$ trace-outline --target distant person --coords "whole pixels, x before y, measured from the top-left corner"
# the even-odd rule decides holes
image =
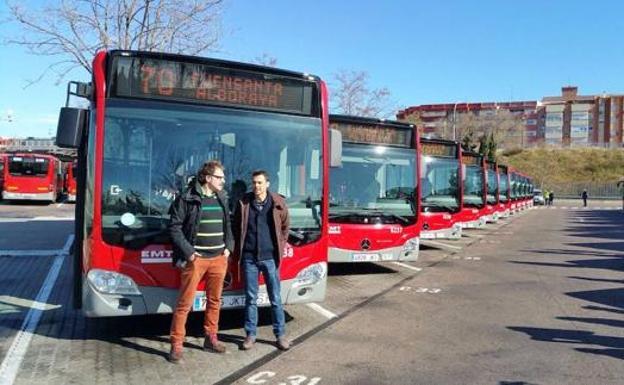
[[[545,205],[549,205],[549,192],[548,190],[544,190],[543,197],[544,195],[544,203]]]
[[[585,188],[581,194],[581,199],[582,197],[584,207],[587,207],[587,204],[588,194],[586,189]]]
[[[620,188],[620,192],[622,196],[622,208],[624,211],[624,178],[623,178],[618,182],[617,182],[616,186]]]
[[[549,206],[552,206],[554,201],[554,195],[555,195],[553,191],[550,191],[549,194],[548,198],[549,204]]]

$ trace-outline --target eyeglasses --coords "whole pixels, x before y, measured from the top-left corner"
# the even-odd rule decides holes
[[[216,178],[220,180],[224,180],[225,178],[225,176],[224,175],[220,175],[208,174],[210,176]]]

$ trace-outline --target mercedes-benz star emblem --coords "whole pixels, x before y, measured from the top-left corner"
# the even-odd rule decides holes
[[[371,246],[370,241],[369,239],[363,239],[361,242],[361,248],[364,250],[368,250],[370,247]]]

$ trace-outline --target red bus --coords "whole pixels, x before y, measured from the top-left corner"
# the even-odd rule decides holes
[[[509,168],[510,191],[511,205],[511,213],[516,214],[520,212],[521,208],[520,182],[520,177],[517,171],[513,168]]]
[[[458,142],[440,139],[421,138],[420,143],[421,147],[420,180],[421,206],[421,217],[422,227],[420,239],[431,239],[438,238],[457,239],[461,238],[462,229],[457,220],[457,215],[462,209],[462,185],[461,148]]]
[[[25,154],[14,154],[6,155],[6,164],[4,168],[4,188],[2,194],[4,200],[29,200],[53,202],[57,201],[61,196],[63,188],[63,176],[62,165],[59,159],[51,155],[27,153]]]
[[[509,170],[508,166],[504,165],[497,165],[498,172],[499,176],[499,207],[502,217],[509,217],[512,213],[511,189],[510,184],[510,179]]]
[[[0,198],[4,187],[4,180],[5,176],[4,171],[6,167],[7,158],[7,154],[0,154]]]
[[[418,131],[411,125],[399,122],[340,115],[330,115],[330,127],[342,133],[342,164],[340,168],[332,168],[330,172],[329,244],[328,262],[412,261],[418,259],[420,226],[418,222]]]
[[[282,194],[288,202],[291,221],[290,235],[280,268],[282,299],[289,304],[324,300],[327,272],[328,175],[330,162],[340,159],[340,135],[329,131],[327,91],[324,81],[311,75],[248,64],[205,58],[160,53],[113,50],[100,52],[94,57],[92,84],[70,82],[67,93],[88,98],[91,106],[88,110],[66,107],[61,109],[56,145],[78,149],[74,305],[82,307],[86,315],[91,317],[170,313],[175,306],[179,284],[179,271],[172,266],[172,251],[167,231],[169,207],[175,196],[207,159],[218,159],[225,165],[226,185],[232,203],[249,189],[252,170],[264,168],[271,176],[271,190]],[[236,264],[231,264],[226,278],[222,304],[223,309],[242,307],[244,303],[243,284]],[[194,311],[205,309],[205,295],[200,284],[193,306]],[[258,304],[269,305],[266,290],[262,283]]]
[[[77,190],[76,179],[77,163],[78,162],[74,161],[68,164],[67,164],[65,176],[65,192],[67,195],[67,202],[76,202],[76,194]]]
[[[471,151],[462,151],[462,170],[463,180],[462,209],[458,215],[458,220],[462,228],[482,228],[486,223],[487,218],[486,199],[487,192],[486,185],[486,174],[484,164],[484,159],[482,155]]]
[[[486,222],[496,223],[501,216],[503,216],[504,212],[499,205],[499,182],[498,167],[496,162],[492,160],[485,160],[486,174],[486,181],[487,179],[486,188],[487,193],[486,200]]]

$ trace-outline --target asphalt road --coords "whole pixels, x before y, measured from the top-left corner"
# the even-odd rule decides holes
[[[536,209],[482,230],[474,230],[458,241],[424,242],[419,261],[407,264],[346,264],[331,266],[326,301],[316,306],[300,305],[287,307],[287,331],[295,346],[288,352],[280,352],[272,345],[270,315],[262,311],[257,348],[248,352],[237,350],[243,336],[240,310],[222,313],[221,338],[227,342],[228,354],[216,355],[201,351],[201,316],[191,316],[184,364],[171,366],[166,360],[170,316],[128,317],[109,319],[87,319],[71,308],[71,270],[69,252],[73,228],[71,204],[58,206],[0,205],[0,384],[121,384],[207,384],[211,383],[280,384],[624,384],[623,288],[624,215],[618,210]]]

